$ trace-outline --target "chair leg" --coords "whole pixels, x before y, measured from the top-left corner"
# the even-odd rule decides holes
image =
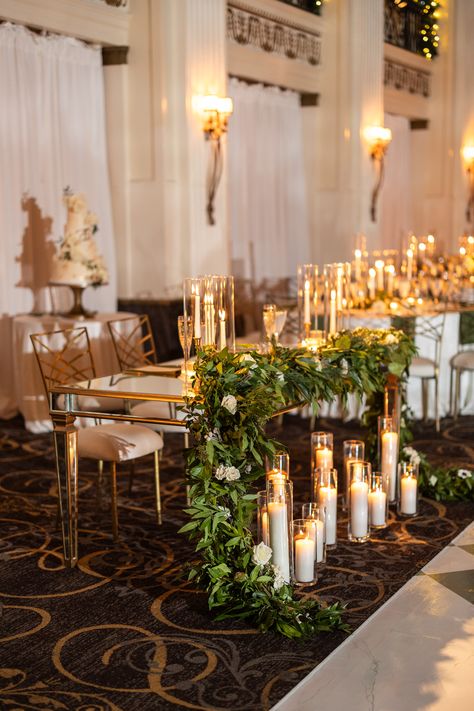
[[[130,463],[129,476],[128,495],[131,496],[132,494],[132,490],[134,477],[135,469],[135,464],[134,460],[131,460]]]
[[[439,375],[436,371],[435,378],[435,424],[436,432],[440,432],[440,428],[439,405]]]
[[[114,540],[118,540],[118,519],[117,496],[116,466],[116,462],[110,462],[110,477],[111,499],[111,507],[112,527],[112,531]]]
[[[160,481],[159,458],[159,451],[155,449],[154,456],[154,470],[155,492],[156,512],[157,522],[160,526],[162,522],[161,503]]]
[[[103,460],[98,460],[98,469],[97,492],[96,496],[97,500],[97,507],[100,512],[102,510],[103,492],[104,477],[103,476],[104,468],[104,464]]]
[[[425,423],[428,417],[428,381],[425,377],[421,379],[422,395],[422,418]]]
[[[459,410],[460,387],[461,373],[461,369],[456,369],[455,382],[455,391],[454,400],[455,398],[454,407],[454,419],[456,420],[458,416]]]

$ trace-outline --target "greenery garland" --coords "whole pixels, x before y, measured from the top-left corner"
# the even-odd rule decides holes
[[[265,433],[265,425],[275,412],[292,404],[330,402],[338,396],[344,401],[351,392],[361,396],[383,391],[387,373],[403,377],[415,351],[413,341],[401,331],[357,329],[343,332],[332,338],[315,354],[303,348],[289,349],[273,344],[270,353],[234,353],[207,348],[200,351],[195,366],[194,397],[187,402],[187,422],[194,439],[194,446],[187,451],[187,474],[190,481],[191,505],[185,510],[191,520],[181,528],[195,544],[201,560],[190,570],[189,578],[198,580],[208,593],[209,608],[220,612],[217,619],[240,618],[255,624],[263,631],[271,629],[293,638],[304,637],[323,630],[346,629],[342,619],[343,608],[338,604],[325,607],[319,600],[298,600],[292,587],[284,582],[278,569],[271,564],[268,546],[255,544],[250,526],[256,510],[255,482],[264,476],[264,460],[283,446]]]

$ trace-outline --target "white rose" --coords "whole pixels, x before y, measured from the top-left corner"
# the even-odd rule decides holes
[[[457,472],[457,476],[460,478],[465,479],[473,477],[471,471],[464,469],[459,469]]]
[[[279,567],[274,565],[271,567],[273,568],[274,576],[273,588],[277,591],[284,585],[286,581],[285,580],[283,576]]]
[[[258,545],[254,545],[253,548],[252,562],[256,565],[262,566],[267,564],[270,560],[272,555],[272,551],[271,547],[267,546],[262,540]]]
[[[232,395],[226,395],[222,398],[221,405],[221,406],[227,409],[231,414],[235,414],[237,410],[237,402],[236,398]]]
[[[225,465],[221,465],[223,464],[219,465],[215,473],[215,475],[216,479],[221,480],[225,478],[225,472],[226,468]]]
[[[398,338],[395,334],[391,333],[389,333],[385,336],[384,343],[387,345],[397,344],[398,342]]]
[[[240,479],[240,472],[237,468],[232,466],[227,466],[221,463],[216,470],[215,475],[216,479],[221,480],[232,481]]]

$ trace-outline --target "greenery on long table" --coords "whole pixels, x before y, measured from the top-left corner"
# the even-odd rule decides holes
[[[309,403],[316,407],[321,402],[330,402],[339,396],[344,401],[351,392],[361,396],[383,391],[388,372],[403,378],[415,350],[412,340],[401,331],[357,329],[341,333],[331,339],[315,354],[303,348],[289,349],[273,345],[270,353],[232,353],[227,350],[201,349],[195,368],[194,396],[187,404],[187,421],[194,438],[194,446],[188,451],[187,472],[190,483],[191,506],[186,510],[191,520],[180,529],[195,542],[201,561],[189,572],[208,592],[210,608],[219,612],[218,619],[241,618],[256,624],[262,631],[273,629],[289,637],[303,637],[322,630],[345,629],[340,605],[324,606],[320,601],[299,599],[290,585],[284,582],[278,568],[272,565],[265,548],[254,541],[251,526],[255,516],[255,484],[264,474],[265,457],[284,447],[265,433],[265,425],[277,411],[295,403]]]

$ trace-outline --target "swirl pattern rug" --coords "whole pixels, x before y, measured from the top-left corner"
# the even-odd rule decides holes
[[[185,564],[193,559],[193,549],[177,531],[184,520],[185,495],[181,435],[166,435],[162,466],[163,525],[157,526],[154,519],[152,461],[143,461],[137,468],[130,495],[126,468],[119,472],[119,510],[120,542],[113,543],[109,511],[96,506],[97,477],[94,463],[80,460],[79,524],[80,562],[74,570],[63,569],[60,538],[55,529],[56,510],[54,456],[51,435],[28,435],[19,419],[0,423],[0,708],[21,710],[128,711],[183,709],[269,709],[346,638],[344,633],[321,634],[306,642],[291,641],[274,634],[263,635],[239,622],[214,622],[207,609],[206,597],[186,581]],[[423,499],[420,517],[401,521],[392,512],[390,526],[365,545],[347,543],[347,519],[339,520],[337,549],[331,552],[316,589],[310,593],[330,603],[337,601],[347,604],[347,621],[354,630],[473,519],[474,503],[439,503]],[[471,468],[474,458],[473,438],[474,418],[460,418],[456,424],[445,423],[440,436],[429,427],[418,430],[415,444],[435,462]],[[309,499],[309,421],[287,415],[281,428],[273,433],[290,447],[297,504]],[[319,420],[317,428],[334,431],[336,454],[341,452],[343,440],[360,434],[356,424]]]

